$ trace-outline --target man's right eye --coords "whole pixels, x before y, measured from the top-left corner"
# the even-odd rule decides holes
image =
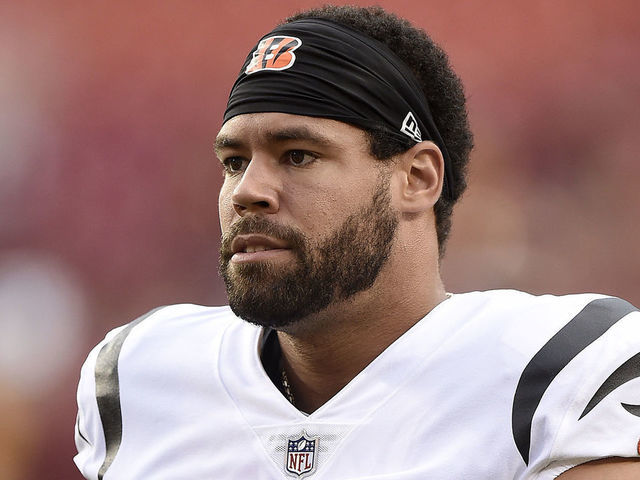
[[[223,160],[223,165],[226,172],[231,173],[237,173],[243,171],[246,167],[246,160],[240,157],[230,157]]]

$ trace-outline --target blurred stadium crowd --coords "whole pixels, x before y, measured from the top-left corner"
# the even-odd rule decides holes
[[[105,332],[159,305],[183,302],[221,305],[226,299],[216,272],[219,235],[216,204],[222,174],[211,148],[232,83],[245,55],[261,35],[293,10],[320,4],[309,1],[88,2],[50,1],[3,2],[0,6],[0,329],[0,479],[14,480],[78,478],[72,463],[75,389],[81,363]],[[447,50],[466,87],[477,146],[472,158],[471,185],[454,218],[454,230],[442,271],[449,291],[497,288],[517,288],[539,293],[594,291],[621,296],[640,306],[640,194],[640,61],[639,3],[628,1],[471,2],[390,0],[379,3],[424,27]]]

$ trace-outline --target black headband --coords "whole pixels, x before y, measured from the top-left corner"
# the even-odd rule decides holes
[[[323,19],[309,18],[281,25],[262,38],[247,58],[230,94],[223,122],[239,114],[266,112],[278,112],[337,120],[365,129],[380,127],[399,138],[409,138],[414,141],[431,140],[441,149],[444,158],[445,168],[443,195],[451,199],[452,185],[451,164],[446,147],[437,129],[422,90],[409,68],[385,44],[343,25]]]

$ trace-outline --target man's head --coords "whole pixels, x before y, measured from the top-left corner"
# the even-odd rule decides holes
[[[421,31],[382,10],[351,7],[327,7],[295,15],[262,40],[247,59],[231,95],[216,148],[227,171],[220,198],[221,222],[225,236],[221,258],[221,271],[226,281],[231,303],[244,318],[253,316],[238,305],[253,305],[254,313],[266,310],[257,293],[281,300],[275,303],[307,302],[306,309],[323,309],[309,300],[315,290],[330,303],[334,297],[344,298],[370,287],[384,264],[401,211],[393,208],[388,194],[390,165],[401,157],[427,151],[434,164],[426,178],[434,178],[431,205],[438,248],[441,255],[449,231],[451,209],[465,188],[465,169],[471,144],[461,84],[449,67],[444,53]],[[251,253],[255,262],[238,262],[238,241],[232,241],[235,235],[253,230],[291,246],[298,267],[294,270],[278,264],[276,245],[256,245],[271,248],[271,253]],[[282,199],[304,198],[311,190],[331,200],[339,200],[342,194],[331,195],[332,190],[356,192],[356,197],[330,206],[346,212],[297,211],[297,218],[278,213]],[[357,276],[364,265],[378,264],[358,288],[327,282],[341,264],[350,265],[348,276]],[[374,178],[356,170],[351,178],[344,173],[323,185],[329,162],[348,164],[346,154],[369,158],[348,166],[376,172]],[[359,249],[370,256],[349,264],[349,242],[364,248],[368,241],[377,247]],[[348,132],[347,142],[357,139],[350,153],[340,150],[337,132]],[[313,223],[306,221],[312,214],[320,217],[314,221],[327,228],[315,237]],[[309,283],[294,294],[292,288],[302,278],[316,283],[312,290]],[[290,319],[298,308],[289,304],[280,314]],[[277,279],[284,281],[273,292],[262,288]],[[282,165],[295,166],[294,178]],[[305,189],[300,187],[310,180],[319,181]],[[328,285],[323,294],[316,285]],[[336,221],[321,221],[332,214]],[[306,224],[307,230],[296,228]]]
[[[415,28],[406,20],[389,13],[378,7],[365,8],[350,6],[326,6],[304,11],[285,19],[281,26],[300,20],[315,18],[329,20],[351,28],[385,45],[409,69],[428,105],[429,112],[441,140],[441,149],[447,152],[448,173],[451,177],[448,195],[443,195],[434,207],[437,223],[437,236],[441,257],[444,252],[451,225],[451,216],[454,205],[466,189],[467,166],[470,152],[473,146],[473,138],[468,122],[465,98],[461,81],[450,66],[446,54],[423,30]],[[384,124],[357,125],[368,133],[371,144],[371,153],[380,160],[387,160],[399,153],[408,150],[415,142],[408,137],[399,136]],[[296,45],[291,51],[295,57]]]
[[[398,223],[398,214],[391,206],[388,169],[370,155],[367,135],[359,129],[332,120],[277,113],[240,115],[226,123],[218,136],[216,150],[225,170],[225,181],[220,194],[220,218],[223,229],[220,271],[226,285],[230,304],[237,315],[251,322],[282,328],[323,310],[335,300],[343,300],[372,286],[388,258]]]

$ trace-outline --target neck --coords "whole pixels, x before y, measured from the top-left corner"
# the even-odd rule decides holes
[[[284,367],[298,409],[311,413],[328,401],[389,346],[423,317],[446,297],[443,285],[439,281],[434,289],[419,298],[398,295],[398,288],[391,288],[387,293],[376,287],[361,293],[346,301],[337,303],[313,318],[307,319],[297,327],[278,332]]]

